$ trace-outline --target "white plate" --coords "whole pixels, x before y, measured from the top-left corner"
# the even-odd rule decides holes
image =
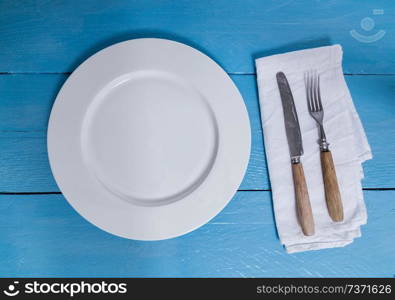
[[[235,193],[245,173],[250,151],[250,129],[248,116],[242,97],[228,75],[210,58],[185,44],[163,39],[136,39],[113,45],[97,53],[88,59],[75,70],[60,90],[52,110],[48,130],[48,148],[50,163],[55,179],[64,195],[74,209],[90,222],[102,229],[116,235],[137,240],[159,240],[178,236],[193,230],[207,222],[222,210]]]

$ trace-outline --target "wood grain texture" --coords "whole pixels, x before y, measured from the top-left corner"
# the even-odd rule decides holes
[[[303,234],[307,236],[312,236],[315,232],[314,220],[307,186],[303,169],[303,165],[300,163],[292,164],[292,170],[293,180],[295,195],[296,207],[298,220],[302,230]]]
[[[75,276],[180,277],[307,277],[392,277],[395,269],[395,251],[393,230],[387,230],[395,227],[395,191],[378,192],[366,191],[365,196],[369,217],[369,224],[362,227],[363,235],[347,247],[288,255],[280,244],[275,229],[269,192],[238,192],[234,198],[220,214],[207,224],[195,231],[179,238],[156,242],[133,241],[117,237],[104,232],[87,222],[74,211],[64,199],[62,195],[16,196],[0,196],[0,272],[1,276],[56,276]]]
[[[0,154],[0,192],[50,192],[59,191],[50,172],[46,149],[46,128],[52,104],[60,87],[68,75],[33,75],[0,75],[0,145],[2,150]],[[390,142],[395,135],[395,107],[394,103],[395,81],[395,76],[345,76],[357,109],[360,115],[373,151],[374,159],[364,164],[365,178],[362,185],[366,188],[395,188],[395,155],[395,143]],[[239,189],[252,190],[270,189],[262,136],[262,132],[255,77],[251,75],[231,75],[242,94],[249,113],[252,131],[252,145],[250,161],[246,175]]]
[[[119,1],[90,0],[80,1],[48,1],[44,0],[28,1],[2,0],[0,4],[0,52],[2,56],[0,63],[0,72],[70,72],[81,62],[94,52],[114,43],[137,37],[164,37],[187,43],[200,49],[214,58],[230,73],[254,73],[254,57],[300,49],[338,43],[342,44],[345,49],[345,73],[390,73],[395,74],[395,45],[392,38],[395,28],[391,11],[394,7],[394,2],[382,0],[371,1],[367,0],[353,1],[283,1],[269,0],[265,1],[247,0],[239,1],[211,0],[191,1],[184,0],[174,1],[137,0]],[[371,35],[380,30],[387,31],[383,38],[373,43],[362,43],[350,36],[352,28],[364,35]],[[361,28],[361,20],[366,17],[372,17],[377,25],[368,33]],[[383,15],[373,15],[372,10],[377,8],[385,10]]]
[[[395,102],[394,98],[395,90],[395,77],[391,76],[378,76],[370,75],[358,80],[357,76],[351,76],[346,78],[355,105],[360,117],[373,153],[373,159],[368,161],[363,165],[365,174],[365,178],[362,185],[366,188],[395,188],[395,156],[392,154],[395,153],[395,143],[392,142],[395,135]],[[394,173],[387,177],[381,174],[390,172],[394,169]]]
[[[0,6],[0,192],[59,192],[48,165],[46,146],[46,128],[51,107],[57,92],[68,75],[59,73],[70,72],[85,59],[97,51],[114,43],[133,38],[146,37],[168,38],[186,43],[208,54],[230,73],[246,102],[252,125],[252,151],[247,173],[240,188],[248,190],[270,189],[263,145],[255,80],[254,73],[254,57],[337,43],[342,44],[344,52],[344,71],[349,74],[377,74],[372,76],[347,76],[347,82],[373,150],[374,159],[365,164],[364,188],[395,188],[395,144],[393,140],[395,133],[394,104],[395,76],[377,76],[395,74],[395,62],[393,37],[395,26],[391,12],[395,7],[393,2],[383,0],[350,2],[342,1],[224,1],[166,1],[119,1],[88,0],[84,1],[22,1],[2,0]],[[107,234],[87,222],[72,209],[61,195],[0,195],[0,276],[52,276],[209,277],[393,277],[395,266],[394,228],[395,224],[395,191],[365,191],[370,224],[362,228],[363,236],[347,247],[289,255],[281,247],[275,229],[269,192],[238,192],[226,208],[208,224],[185,236],[160,242],[142,242],[123,239]],[[349,35],[353,28],[366,36],[385,29],[385,37],[373,43],[360,43]],[[377,25],[369,33],[361,29],[360,22],[366,17],[372,17]],[[372,9],[383,8],[384,15],[372,15]]]
[[[342,201],[339,189],[337,177],[331,152],[329,151],[324,151],[320,153],[321,159],[321,163],[323,179],[325,190],[325,195],[328,212],[333,221],[338,222],[343,221],[344,216],[343,212],[343,208]]]

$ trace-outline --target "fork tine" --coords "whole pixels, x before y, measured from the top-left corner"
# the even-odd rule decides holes
[[[309,88],[309,84],[308,79],[309,81],[308,72],[309,71],[305,71],[304,76],[305,89],[306,93],[307,102],[308,110],[311,111],[310,102]]]
[[[315,111],[314,94],[313,95],[314,90],[313,81],[312,71],[310,71],[310,98],[312,110],[313,113]]]
[[[315,111],[319,111],[319,106],[317,96],[317,78],[315,69],[313,74],[314,86],[314,90],[313,88],[314,97]]]
[[[312,100],[314,104],[314,111],[316,111],[317,105],[316,107],[315,96],[315,84],[314,71],[312,71],[311,74],[311,84],[312,82],[311,92]]]
[[[318,85],[317,86],[317,94],[318,98],[317,96],[319,107],[320,109],[318,110],[323,111],[322,103],[321,99],[320,90],[320,75],[318,75],[317,78]]]
[[[311,80],[310,71],[307,71],[306,74],[307,79],[306,77],[307,84],[306,89],[308,101],[308,107],[310,112],[314,111],[313,110],[312,102],[311,91]]]
[[[305,88],[306,86],[306,91],[308,107],[309,111],[311,111],[310,93],[310,82],[309,71],[306,71],[305,76],[306,83]]]
[[[314,72],[314,82],[315,80],[314,89],[314,94],[315,106],[316,110],[314,111],[319,111],[321,110],[319,98],[319,80],[316,69]]]
[[[317,107],[315,91],[315,80],[314,71],[311,71],[310,78],[311,76],[311,98],[313,110],[313,112],[315,112],[317,111]]]

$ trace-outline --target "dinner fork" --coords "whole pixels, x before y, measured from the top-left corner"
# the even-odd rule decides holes
[[[319,130],[319,142],[321,153],[321,163],[324,185],[326,202],[329,214],[333,221],[338,222],[343,220],[343,208],[338,183],[335,169],[331,152],[330,152],[323,125],[324,114],[320,90],[320,77],[316,70],[306,71],[304,76],[307,99],[308,109],[311,116],[317,123]]]

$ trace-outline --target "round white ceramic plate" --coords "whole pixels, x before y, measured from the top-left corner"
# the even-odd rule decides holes
[[[241,95],[228,75],[209,57],[189,46],[169,40],[148,38],[131,40],[113,45],[95,54],[79,66],[68,79],[59,92],[52,110],[48,130],[48,148],[50,163],[56,181],[64,195],[74,209],[90,222],[102,229],[116,235],[137,240],[159,240],[178,236],[193,230],[207,222],[222,210],[235,193],[244,175],[249,158],[250,148],[250,129],[248,115]]]

